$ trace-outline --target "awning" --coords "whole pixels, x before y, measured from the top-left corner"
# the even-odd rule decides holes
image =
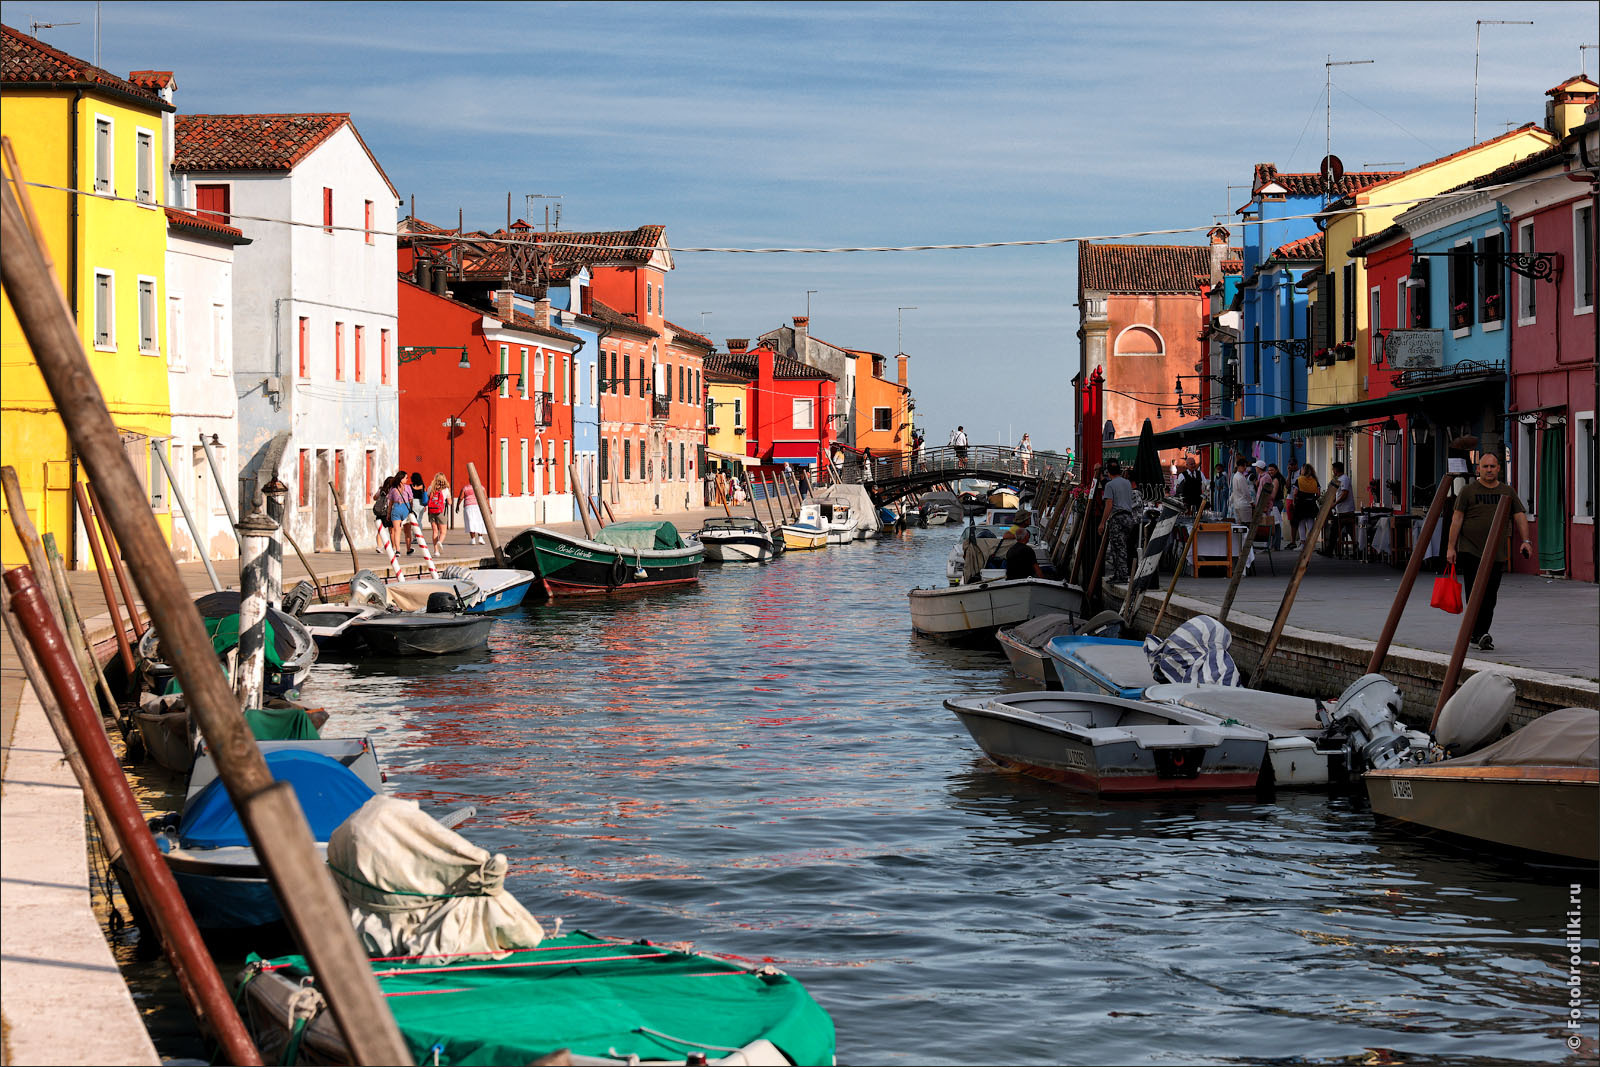
[[[742,454],[731,453],[713,449],[707,447],[705,452],[708,457],[738,463],[745,466],[751,466],[760,464],[759,459]]]
[[[777,456],[773,457],[772,462],[800,465],[812,465],[817,463],[817,458],[815,455],[807,456],[781,457]]]
[[[818,458],[818,445],[816,441],[777,441],[773,443],[772,462],[791,462],[814,463]]]
[[[1392,414],[1411,413],[1443,403],[1465,401],[1474,394],[1489,393],[1502,398],[1505,378],[1501,373],[1419,389],[1398,391],[1377,399],[1312,408],[1296,412],[1180,428],[1154,434],[1158,451],[1188,445],[1234,440],[1261,440],[1270,436],[1297,430],[1341,427],[1352,423],[1382,418]]]

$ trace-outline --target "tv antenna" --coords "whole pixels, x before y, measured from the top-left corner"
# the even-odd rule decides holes
[[[1595,50],[1600,49],[1600,45],[1594,44],[1583,44],[1577,47],[1580,53],[1580,76],[1587,77],[1586,64],[1586,57],[1585,53],[1590,50]]]
[[[1487,20],[1479,19],[1476,23],[1474,65],[1473,124],[1472,144],[1478,144],[1478,91],[1479,57],[1481,49],[1481,29],[1483,25],[1534,25],[1532,20],[1507,20],[1491,19]]]
[[[1333,61],[1329,54],[1325,63],[1325,155],[1323,165],[1325,188],[1325,195],[1331,190],[1328,181],[1329,161],[1333,159],[1331,151],[1331,78],[1332,68],[1338,66],[1363,65],[1374,64],[1374,60],[1370,59],[1351,61]]]
[[[525,194],[528,216],[533,216],[533,208],[535,200],[555,201],[553,225],[554,230],[559,231],[561,224],[561,213],[563,194]],[[552,232],[551,205],[547,202],[544,206],[544,232]]]
[[[81,22],[58,22],[54,23],[34,21],[30,21],[29,26],[31,36],[38,37],[39,31],[43,29],[81,25]]]

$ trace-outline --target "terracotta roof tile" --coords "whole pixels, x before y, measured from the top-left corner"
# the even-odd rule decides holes
[[[593,299],[590,317],[605,324],[649,337],[656,337],[660,335],[653,328],[640,323],[632,317],[610,307],[598,299]]]
[[[1311,259],[1322,260],[1325,255],[1325,233],[1318,232],[1279,246],[1271,253],[1271,259]]]
[[[664,320],[666,326],[673,332],[675,341],[683,341],[709,350],[715,348],[715,343],[706,336],[678,325],[668,320]]]
[[[705,357],[703,368],[705,377],[708,382],[718,382],[726,384],[749,384],[755,380],[754,368],[750,365],[747,371],[743,356],[737,357],[725,352],[712,352]]]
[[[1080,289],[1124,293],[1198,293],[1208,284],[1210,273],[1210,247],[1201,245],[1144,245],[1084,244],[1080,246],[1078,270]],[[1242,255],[1242,249],[1230,246],[1227,259],[1239,259]]]
[[[557,327],[539,325],[534,318],[519,310],[514,310],[512,323],[507,324],[526,331],[575,343],[581,343],[583,339]],[[498,314],[490,310],[489,314]]]
[[[88,87],[132,100],[156,109],[170,111],[175,109],[149,88],[120,77],[42,42],[9,26],[2,26],[0,31],[0,83],[10,87],[71,85]]]
[[[1280,173],[1274,163],[1258,163],[1255,168],[1252,190],[1252,197],[1258,195],[1261,188],[1275,182],[1284,188],[1289,196],[1304,197],[1321,197],[1324,192],[1321,173]],[[1403,171],[1356,171],[1346,173],[1334,183],[1331,192],[1339,196],[1361,191],[1367,188],[1400,175]]]
[[[183,171],[288,171],[350,120],[347,113],[298,114],[180,115],[176,117],[174,168]]]
[[[198,232],[207,236],[228,239],[234,244],[250,243],[250,239],[244,237],[242,231],[232,226],[221,223],[212,218],[169,206],[164,208],[169,226]]]
[[[420,219],[406,219],[401,226],[402,239],[436,256],[449,255],[452,261],[448,269],[467,278],[542,278],[547,282],[569,280],[585,267],[608,262],[648,263],[665,233],[662,225],[641,226],[632,231],[556,232],[535,231],[519,219],[511,228],[488,233],[480,231],[465,233],[435,226]]]
[[[1373,185],[1381,185],[1400,177],[1417,173],[1443,163],[1449,162],[1486,146],[1496,144],[1531,131],[1545,134],[1554,137],[1535,123],[1530,122],[1493,138],[1463,148],[1451,153],[1423,163],[1406,171],[1390,175],[1384,182],[1378,182]],[[1351,207],[1353,194],[1347,194],[1329,205],[1329,207]]]
[[[1406,236],[1404,228],[1400,224],[1395,223],[1352,243],[1349,254],[1354,257],[1362,256],[1395,240]]]
[[[156,91],[175,85],[175,77],[172,71],[141,70],[130,72],[128,80],[139,87]]]
[[[714,365],[717,373],[737,375],[743,380],[754,381],[759,377],[759,350],[764,349],[773,353],[773,378],[779,380],[817,380],[838,381],[836,377],[824,371],[806,364],[792,357],[775,352],[769,345],[759,345],[742,353],[714,353],[707,357],[705,365],[709,375]]]

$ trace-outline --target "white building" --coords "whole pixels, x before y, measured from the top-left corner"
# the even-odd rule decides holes
[[[252,241],[236,250],[233,321],[233,375],[238,401],[238,457],[241,507],[246,512],[274,473],[288,488],[287,524],[291,534],[306,551],[341,547],[331,484],[339,488],[347,517],[356,524],[383,478],[395,470],[398,433],[395,287],[397,192],[345,113],[285,115],[180,115],[176,117],[174,172],[178,202],[211,218],[235,225]]]
[[[174,208],[167,208],[168,232],[166,256],[167,354],[172,425],[168,451],[178,493],[188,506],[210,559],[236,559],[239,553],[222,494],[235,492],[238,448],[238,407],[233,370],[233,279],[235,248],[250,243],[237,228]],[[175,506],[171,549],[177,561],[200,559],[193,533]],[[219,486],[202,441],[208,442],[221,474]]]

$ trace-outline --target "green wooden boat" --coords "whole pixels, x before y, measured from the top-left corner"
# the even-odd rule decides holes
[[[681,586],[697,582],[705,551],[699,543],[686,543],[673,523],[661,520],[615,522],[599,530],[592,539],[534,526],[513,537],[504,550],[508,566],[535,572],[551,597],[600,594]]]

